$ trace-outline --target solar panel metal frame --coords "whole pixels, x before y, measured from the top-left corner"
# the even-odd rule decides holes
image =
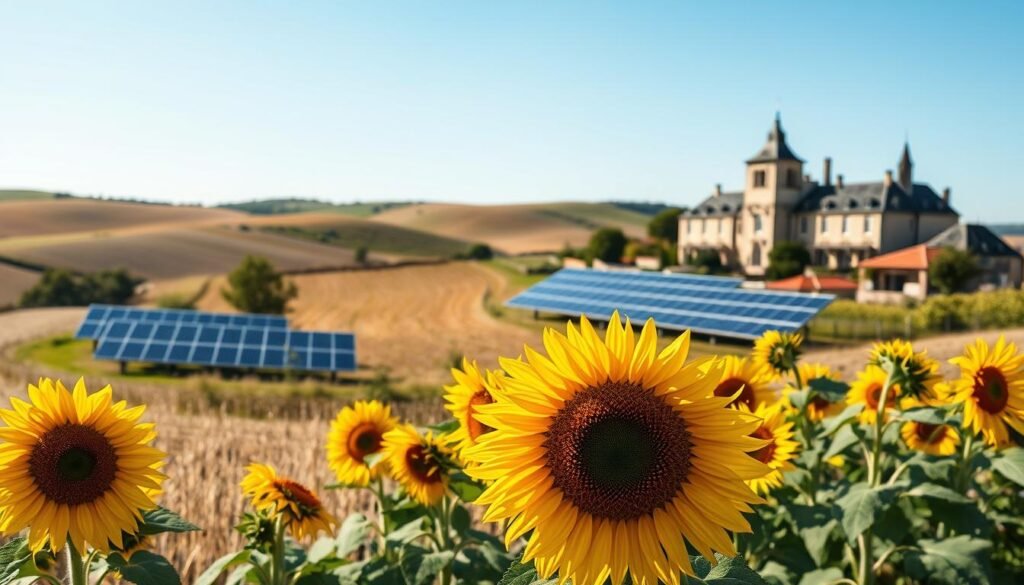
[[[262,326],[278,328],[288,328],[287,319],[282,315],[238,314],[210,312],[181,309],[152,309],[119,305],[93,304],[88,307],[86,315],[73,336],[77,339],[98,339],[107,321],[112,319],[133,320],[157,323],[173,323],[177,322],[194,323],[215,323],[238,326]]]
[[[564,269],[505,302],[507,306],[606,320],[616,310],[636,323],[653,316],[659,327],[676,330],[688,329],[707,334],[749,339],[757,338],[766,330],[794,331],[802,327],[822,309],[834,300],[834,295],[793,293],[710,286],[698,280],[655,281],[643,278],[628,278],[642,273],[571,270]]]
[[[355,335],[346,332],[300,331],[270,327],[239,326],[211,323],[155,323],[122,319],[112,319],[107,322],[94,350],[94,358],[117,361],[219,367],[334,372],[350,372],[356,370]]]

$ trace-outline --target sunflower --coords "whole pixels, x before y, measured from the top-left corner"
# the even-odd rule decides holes
[[[858,373],[856,381],[851,385],[845,402],[849,405],[861,404],[865,406],[858,416],[861,423],[871,425],[876,423],[881,393],[888,378],[887,373],[881,367],[869,364],[865,369]],[[899,385],[892,383],[886,398],[886,409],[898,407],[898,398],[901,392]]]
[[[1005,446],[1011,443],[1007,426],[1011,427],[1019,433],[1024,433],[1024,358],[1015,344],[1009,343],[1001,336],[992,348],[982,338],[966,347],[963,355],[951,359],[950,363],[959,367],[961,372],[960,378],[948,384],[938,385],[937,390],[946,400],[963,405],[964,411],[963,428],[970,428],[973,434],[981,433],[988,444],[994,446]]]
[[[542,579],[557,573],[561,582],[570,579],[575,585],[620,584],[629,573],[633,583],[679,583],[681,574],[693,574],[686,543],[711,560],[715,552],[736,555],[729,531],[750,532],[750,526],[742,514],[752,512],[751,504],[764,502],[744,482],[765,476],[771,469],[748,454],[767,444],[750,436],[760,427],[760,419],[727,406],[731,400],[713,395],[723,371],[719,360],[713,358],[686,364],[690,336],[686,332],[659,353],[655,323],[648,321],[637,339],[628,320],[623,327],[617,313],[611,316],[604,340],[584,317],[577,328],[570,322],[566,336],[549,328],[544,334],[546,356],[527,346],[523,360],[501,359],[506,375],[494,403],[481,406],[476,419],[495,430],[482,436],[466,455],[476,464],[466,470],[472,477],[492,482],[476,502],[487,507],[484,522],[509,521],[505,537],[507,546],[530,533],[522,559],[534,562]]]
[[[960,444],[960,436],[956,429],[949,425],[939,424],[932,424],[914,421],[907,421],[901,427],[901,435],[906,445],[911,449],[937,456],[949,456],[957,452]],[[925,405],[922,403],[908,398],[902,405],[904,410]]]
[[[0,519],[0,531],[8,535],[29,527],[29,544],[33,551],[40,551],[48,541],[55,553],[69,541],[80,551],[86,551],[86,544],[104,552],[123,544],[122,534],[137,532],[143,511],[156,507],[146,489],[159,489],[165,476],[158,470],[166,454],[150,446],[156,435],[153,424],[138,422],[146,407],[128,408],[125,401],[113,403],[110,385],[90,395],[83,380],[79,380],[70,393],[61,382],[43,378],[37,386],[28,386],[29,402],[12,397],[13,410],[0,409],[0,416],[7,426],[0,429]]]
[[[795,468],[790,461],[795,458],[800,446],[798,442],[793,440],[793,422],[786,422],[786,414],[781,403],[771,406],[761,403],[752,414],[762,420],[761,424],[750,436],[768,442],[764,446],[752,453],[752,456],[769,467],[772,471],[763,477],[746,482],[756,493],[767,494],[770,490],[781,486],[783,482],[782,472]],[[741,406],[741,410],[746,410],[746,406]]]
[[[256,510],[269,513],[273,517],[282,519],[296,540],[301,540],[308,536],[314,536],[321,531],[331,533],[337,522],[335,518],[325,510],[315,493],[300,483],[278,475],[273,467],[263,464],[253,463],[246,467],[248,473],[240,483],[244,495],[251,498],[251,504]]]
[[[735,395],[730,404],[734,406],[745,405],[750,412],[762,404],[770,404],[776,401],[775,393],[770,386],[773,381],[773,377],[769,369],[762,365],[756,365],[751,359],[733,356],[724,356],[723,361],[723,371],[720,381],[715,387],[713,392],[715,396],[731,398]]]
[[[894,382],[899,385],[905,394],[916,397],[926,404],[935,404],[936,396],[934,389],[935,384],[940,380],[938,362],[928,357],[926,351],[916,352],[911,343],[900,339],[896,339],[874,345],[870,355],[870,363],[885,369],[891,368]]]
[[[501,372],[481,371],[476,362],[472,362],[464,358],[461,369],[453,368],[451,372],[456,383],[445,387],[445,399],[448,403],[444,407],[451,412],[458,424],[458,428],[446,436],[448,443],[453,445],[456,452],[461,454],[463,450],[474,445],[478,437],[492,430],[476,420],[475,413],[479,405],[493,403],[492,389],[500,383]]]
[[[411,497],[426,506],[436,505],[445,494],[449,477],[437,455],[443,452],[443,445],[431,433],[421,436],[412,425],[402,424],[385,434],[383,446],[384,459],[388,462],[394,477]]]
[[[391,416],[390,407],[375,401],[360,401],[341,409],[331,424],[326,445],[328,464],[340,483],[357,486],[364,486],[380,475],[380,466],[370,466],[365,460],[366,456],[380,452],[384,434],[397,426],[397,420]]]
[[[804,337],[799,333],[792,333],[769,330],[756,340],[752,354],[753,360],[756,364],[767,367],[771,373],[777,377],[783,377],[794,369],[799,360],[800,348]]]
[[[819,422],[826,418],[833,416],[842,411],[844,405],[840,402],[831,402],[822,396],[816,394],[807,402],[806,411],[807,418],[813,422]],[[838,376],[826,365],[816,363],[814,364],[800,364],[798,368],[800,379],[805,385],[809,385],[813,380],[824,379],[839,380]],[[797,411],[790,401],[790,396],[797,390],[791,386],[787,386],[782,392],[786,399],[787,407],[790,411]]]

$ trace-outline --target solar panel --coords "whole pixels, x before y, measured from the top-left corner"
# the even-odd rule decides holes
[[[179,309],[153,309],[100,304],[89,305],[87,313],[74,336],[78,339],[98,339],[107,321],[115,319],[156,323],[192,323],[203,324],[207,323],[242,326],[288,328],[287,318],[279,315],[235,314],[207,312]]]
[[[575,269],[563,269],[509,300],[507,306],[606,320],[615,310],[638,323],[653,317],[660,327],[741,338],[756,338],[768,330],[793,331],[799,329],[835,298],[831,295],[817,295],[741,289],[737,285],[727,286],[724,280],[735,282],[740,279],[721,279],[688,275],[684,278],[650,278],[651,274],[624,272],[605,272]],[[677,277],[685,275],[657,275]]]
[[[100,335],[94,355],[96,359],[114,360],[123,362],[136,361],[165,364],[267,369],[293,369],[303,371],[356,371],[355,336],[350,333],[297,331],[268,326],[240,326],[215,323],[154,322],[121,319],[109,319]]]

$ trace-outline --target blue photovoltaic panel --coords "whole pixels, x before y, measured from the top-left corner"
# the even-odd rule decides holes
[[[108,320],[99,338],[94,355],[95,359],[220,367],[268,369],[291,369],[305,371],[356,371],[354,334],[345,333],[297,331],[266,326],[238,326],[215,323],[166,323],[113,319]]]
[[[98,339],[107,321],[113,319],[159,323],[206,323],[239,326],[288,328],[286,317],[278,315],[238,314],[217,313],[177,309],[154,309],[98,304],[94,304],[89,307],[86,315],[75,334],[76,339]]]
[[[767,330],[794,331],[802,327],[835,298],[831,295],[791,293],[742,289],[738,287],[738,279],[724,279],[686,275],[662,275],[628,272],[608,272],[574,269],[564,269],[509,300],[507,306],[606,320],[616,310],[634,322],[642,322],[652,317],[660,327],[742,338],[757,338]],[[727,285],[723,280],[736,284]]]

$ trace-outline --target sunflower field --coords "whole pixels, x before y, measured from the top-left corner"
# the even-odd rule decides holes
[[[960,372],[953,380],[940,377],[938,362],[900,339],[876,344],[853,381],[843,381],[825,366],[801,361],[801,335],[770,332],[757,341],[750,356],[690,358],[688,332],[659,349],[656,324],[650,320],[638,331],[616,314],[602,333],[584,318],[561,331],[546,329],[542,348],[530,348],[487,372],[465,358],[444,393],[451,420],[424,428],[396,418],[387,404],[362,400],[339,410],[325,439],[327,465],[338,481],[310,487],[277,473],[273,461],[252,461],[236,493],[248,506],[236,526],[246,545],[211,564],[194,582],[199,585],[426,585],[637,584],[782,585],[975,584],[1024,583],[1024,450],[1024,356],[1013,343],[976,341],[950,361]],[[59,381],[42,379],[0,414],[0,531],[10,539],[0,549],[0,585],[132,583],[150,585],[179,584],[179,573],[154,547],[154,538],[199,530],[204,518],[186,519],[161,506],[166,454],[152,446],[159,430],[143,420],[144,408],[116,401],[109,386],[91,393],[81,380],[70,390]],[[359,490],[373,497],[373,510],[336,518],[318,496],[327,490]]]

